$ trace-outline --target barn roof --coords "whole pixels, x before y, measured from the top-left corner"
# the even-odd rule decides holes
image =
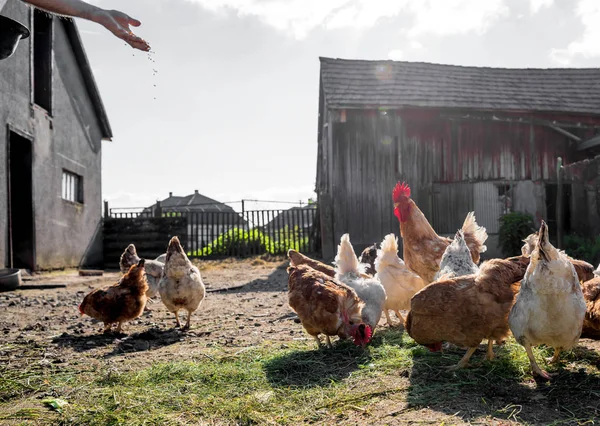
[[[321,85],[328,108],[423,107],[515,111],[528,111],[600,115],[600,68],[511,69],[507,68],[473,67],[402,61],[376,61],[321,58]]]

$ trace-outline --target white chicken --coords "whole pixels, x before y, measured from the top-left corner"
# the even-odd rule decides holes
[[[161,255],[155,260],[144,259],[145,263],[146,276],[148,284],[148,290],[146,294],[147,298],[154,298],[158,293],[158,285],[163,273],[164,265],[164,260],[158,260],[165,255]],[[122,254],[120,258],[120,269],[122,274],[126,274],[133,265],[137,265],[141,259],[138,255],[134,244],[129,244],[129,245]]]
[[[409,310],[411,297],[427,285],[426,281],[407,267],[402,259],[398,258],[398,243],[397,239],[393,233],[386,235],[380,247],[375,263],[376,274],[375,277],[384,287],[387,297],[386,301],[383,308],[388,325],[392,326],[392,321],[388,311],[392,309],[403,323],[405,318],[401,315],[400,310]]]
[[[374,331],[381,317],[382,310],[386,299],[386,293],[383,286],[377,279],[369,277],[364,277],[366,265],[360,264],[349,238],[349,234],[344,234],[341,239],[335,259],[334,263],[336,267],[336,274],[335,278],[350,287],[354,289],[358,296],[365,304],[362,310],[362,318],[364,323],[370,326],[372,331]]]
[[[468,247],[464,238],[464,234],[462,230],[459,230],[455,235],[454,239],[450,245],[446,249],[442,257],[440,264],[440,270],[435,274],[434,281],[442,279],[446,280],[449,279],[479,273],[479,267],[473,262],[469,247]]]
[[[549,380],[550,374],[538,367],[531,346],[545,344],[554,348],[554,355],[550,362],[555,363],[559,361],[560,352],[571,348],[577,344],[582,331],[583,322],[586,312],[586,305],[576,271],[566,255],[557,249],[549,242],[548,229],[546,223],[542,221],[538,239],[530,257],[530,263],[521,284],[520,290],[509,315],[509,326],[515,338],[526,350],[534,374]]]
[[[196,311],[202,302],[205,296],[205,287],[202,281],[199,269],[190,262],[177,236],[170,240],[167,250],[164,273],[159,285],[159,290],[162,301],[169,311],[175,314],[177,327],[181,327],[178,312],[185,309],[188,313],[187,322],[183,329],[189,329],[191,317],[192,313]]]

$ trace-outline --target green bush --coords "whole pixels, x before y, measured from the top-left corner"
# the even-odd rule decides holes
[[[579,260],[583,260],[590,263],[595,266],[597,266],[600,259],[600,236],[592,237],[584,237],[579,235],[571,234],[569,235],[565,235],[563,245],[564,243],[564,249],[567,254],[572,257]]]
[[[502,251],[505,256],[512,256],[519,255],[523,244],[522,240],[532,233],[536,231],[534,227],[533,217],[527,213],[513,212],[504,215],[500,218],[499,241]]]
[[[222,234],[209,244],[200,250],[188,253],[188,255],[200,257],[215,256],[241,256],[252,253],[268,253],[273,255],[282,254],[286,254],[289,249],[293,249],[298,251],[302,251],[308,248],[309,240],[308,236],[303,236],[300,230],[297,226],[291,229],[287,225],[283,228],[274,232],[274,235],[279,239],[274,239],[257,229],[253,229],[248,231],[240,228],[233,228]]]

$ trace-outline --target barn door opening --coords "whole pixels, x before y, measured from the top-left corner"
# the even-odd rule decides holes
[[[9,265],[14,268],[35,270],[35,242],[32,176],[32,165],[33,157],[31,141],[11,131],[9,135],[8,152],[8,208],[9,230]]]

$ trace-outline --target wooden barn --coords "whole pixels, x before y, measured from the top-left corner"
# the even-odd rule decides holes
[[[479,223],[489,230],[488,256],[499,255],[497,236],[500,216],[507,211],[522,211],[532,214],[538,223],[543,218],[553,227],[556,218],[557,158],[561,157],[564,164],[582,161],[599,153],[600,138],[595,138],[600,131],[600,69],[509,69],[455,66],[424,63],[331,59],[321,57],[318,133],[317,190],[319,198],[323,254],[327,259],[332,257],[342,234],[348,231],[356,250],[360,250],[393,232],[399,237],[399,223],[393,214],[392,189],[397,181],[406,181],[412,189],[412,197],[440,235],[453,235],[461,225],[468,211],[474,210]],[[564,188],[564,223],[566,232],[587,232],[588,214],[592,200],[582,192],[584,186],[567,179]]]

